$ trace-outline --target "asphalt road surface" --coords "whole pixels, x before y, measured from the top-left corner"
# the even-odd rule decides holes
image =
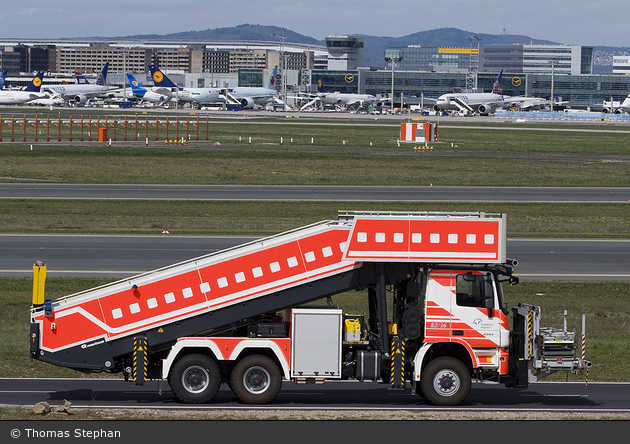
[[[314,201],[394,201],[417,202],[521,202],[540,203],[544,202],[565,203],[628,203],[630,199],[630,187],[473,187],[413,186],[343,186],[259,185],[162,185],[140,184],[67,184],[45,183],[0,183],[0,199],[75,199],[92,200],[96,199],[175,200],[231,200]]]
[[[48,276],[64,277],[71,276],[125,278],[259,239],[252,236],[135,235],[75,234],[0,234],[0,276],[32,276],[32,266],[37,261],[43,261],[47,266]],[[508,238],[508,256],[519,261],[514,273],[523,280],[630,280],[630,239],[550,239]]]
[[[211,403],[193,406],[180,403],[171,392],[168,383],[164,382],[160,395],[158,382],[150,381],[141,386],[119,379],[17,379],[0,379],[0,392],[3,405],[33,405],[38,402],[45,401],[52,405],[60,405],[65,400],[71,401],[73,407],[108,408],[156,408],[235,409],[252,407],[240,403],[225,383]],[[589,383],[585,382],[540,382],[532,384],[526,389],[509,389],[500,384],[474,383],[468,397],[461,405],[450,409],[455,410],[529,411],[536,410],[571,411],[630,412],[630,383]],[[388,384],[352,381],[330,381],[320,385],[301,384],[285,381],[277,397],[269,404],[255,407],[265,409],[359,409],[363,408],[428,410],[436,408],[417,395],[412,394],[410,386],[399,390],[390,389]]]

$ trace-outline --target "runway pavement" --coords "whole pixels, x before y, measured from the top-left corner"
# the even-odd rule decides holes
[[[337,186],[275,185],[170,185],[148,184],[68,184],[46,183],[14,183],[0,183],[0,199],[46,199],[93,200],[100,199],[123,200],[198,200],[202,201],[219,200],[316,201],[394,201],[417,202],[461,202],[580,203],[628,203],[630,199],[630,187],[493,187],[451,186]]]
[[[38,260],[45,263],[50,277],[66,277],[71,276],[125,278],[209,254],[258,239],[254,236],[135,235],[75,234],[8,234],[0,234],[0,276],[17,276],[32,277],[32,266]],[[523,280],[630,280],[630,239],[548,239],[508,238],[508,256],[519,261],[514,273]]]

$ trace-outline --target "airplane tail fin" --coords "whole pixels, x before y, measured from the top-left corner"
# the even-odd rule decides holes
[[[31,82],[24,90],[24,91],[33,92],[40,92],[41,88],[44,71],[39,71],[36,76]]]
[[[143,94],[147,91],[146,90],[135,78],[132,74],[128,73],[127,72],[127,77],[129,81],[132,91],[135,94]]]
[[[172,82],[156,65],[150,65],[149,68],[152,78],[154,82],[155,86],[162,87],[171,88],[175,88],[178,86]]]
[[[7,70],[4,70],[0,76],[0,90],[4,89],[5,82],[7,74]]]
[[[275,89],[276,85],[276,80],[277,76],[278,66],[276,65],[271,71],[267,70],[266,69],[263,73],[263,87],[267,89]]]
[[[492,93],[495,94],[501,94],[502,92],[501,82],[502,72],[503,71],[502,68],[496,80],[493,85]]]
[[[107,73],[109,62],[106,62],[102,69],[97,78],[96,84],[101,86],[105,86],[106,85],[106,81]]]
[[[320,93],[324,93],[328,92],[323,86],[323,81],[321,77],[318,76],[315,78],[316,92]]]
[[[74,72],[74,74],[77,84],[89,84],[89,82],[85,76],[82,73],[78,72]]]

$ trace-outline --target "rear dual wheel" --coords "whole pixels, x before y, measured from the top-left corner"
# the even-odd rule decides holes
[[[244,358],[233,369],[231,375],[230,385],[233,391],[241,401],[250,404],[264,404],[269,402],[275,398],[281,388],[282,378],[280,370],[278,366],[273,360],[266,356],[260,355],[253,355]]]
[[[221,376],[218,366],[215,361],[206,355],[196,354],[190,354],[182,357],[174,364],[169,377],[169,384],[171,389],[178,399],[185,403],[198,404],[208,402],[215,396],[219,389],[221,382]]]

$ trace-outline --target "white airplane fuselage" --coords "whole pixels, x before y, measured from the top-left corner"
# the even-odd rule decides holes
[[[222,101],[219,97],[219,89],[201,88],[185,88],[172,93],[171,93],[173,99],[184,102],[211,103]]]
[[[32,100],[48,97],[46,93],[42,93],[23,91],[16,91],[4,90],[0,92],[0,105],[10,105],[21,104],[26,103]]]
[[[177,95],[173,93],[169,93],[157,92],[149,88],[145,88],[145,91],[141,98],[144,102],[150,102],[157,103],[166,102]]]
[[[437,110],[459,110],[466,109],[466,105],[471,108],[474,112],[486,113],[499,106],[500,102],[509,101],[509,97],[493,93],[449,93],[441,96],[437,99],[434,108]]]
[[[105,95],[109,92],[119,89],[118,87],[86,84],[61,84],[57,85],[51,85],[43,86],[44,90],[61,95],[65,99],[71,99],[78,96],[81,96],[89,98],[101,95]]]
[[[235,99],[239,101],[244,108],[251,108],[256,104],[263,105],[277,95],[277,91],[274,89],[259,87],[234,87],[223,89],[222,91],[229,94]]]
[[[368,94],[361,94],[339,93],[323,93],[320,98],[324,103],[331,104],[347,104],[345,105],[353,104],[359,102],[372,103],[376,101],[376,97],[372,95]]]

